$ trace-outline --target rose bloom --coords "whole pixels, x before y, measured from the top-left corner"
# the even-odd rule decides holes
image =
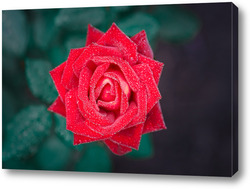
[[[143,134],[166,129],[163,118],[159,102],[161,96],[157,86],[160,78],[161,72],[164,64],[153,59],[153,53],[144,30],[130,38],[127,36],[113,23],[111,27],[104,33],[89,24],[86,41],[86,46],[81,48],[71,49],[67,60],[50,72],[52,78],[59,94],[58,98],[54,102],[49,108],[50,111],[54,112],[66,117],[66,129],[74,133],[74,145],[98,141],[103,141],[113,153],[119,155],[123,155],[134,149],[138,150],[141,138]]]

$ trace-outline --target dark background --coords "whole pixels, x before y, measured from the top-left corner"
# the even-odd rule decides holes
[[[201,30],[197,36],[191,41],[182,46],[174,46],[167,43],[161,43],[157,45],[156,49],[155,59],[165,63],[159,86],[160,91],[162,95],[161,104],[164,119],[168,129],[164,131],[153,133],[153,138],[155,155],[152,159],[141,161],[134,160],[134,161],[121,157],[112,156],[114,163],[114,172],[162,174],[201,175],[207,175],[228,176],[232,175],[232,151],[231,122],[232,116],[231,111],[232,69],[231,65],[232,59],[232,46],[231,13],[232,9],[231,4],[188,4],[190,5],[182,5],[196,14],[201,19],[202,25]],[[234,67],[235,74],[234,81],[234,90],[237,91],[237,68]],[[235,100],[234,111],[236,115],[238,103]],[[236,169],[238,157],[235,154],[234,165]],[[237,127],[237,118],[235,117],[233,126]],[[235,53],[238,51],[237,46],[234,46]],[[234,100],[238,97],[235,93]],[[235,153],[237,152],[237,148],[235,148]]]

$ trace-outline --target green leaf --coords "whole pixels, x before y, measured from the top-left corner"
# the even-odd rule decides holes
[[[85,37],[83,36],[79,36],[76,35],[68,37],[65,43],[65,48],[68,50],[75,48],[80,48],[85,46]]]
[[[6,87],[3,87],[2,90],[2,122],[3,125],[2,126],[4,132],[6,129],[7,124],[11,119],[17,112],[18,107],[17,104],[15,97]]]
[[[3,145],[3,161],[8,160],[14,158],[24,157],[28,155],[36,152],[38,144],[49,134],[51,125],[52,124],[51,115],[47,110],[46,106],[40,105],[35,106],[30,106],[20,111],[12,120],[7,126],[7,130],[4,136]]]
[[[150,42],[151,42],[158,32],[159,30],[159,25],[156,19],[153,17],[147,14],[143,13],[136,13],[128,17],[124,20],[117,23],[121,30],[129,36],[132,36],[136,34],[142,30],[145,30],[148,38]]]
[[[9,87],[18,92],[23,89],[26,85],[25,79],[25,75],[23,71],[22,64],[23,63],[12,55],[8,53],[3,52],[2,60],[3,78],[3,84],[5,84]]]
[[[48,47],[49,43],[52,39],[53,35],[55,34],[56,28],[54,24],[55,20],[55,16],[57,12],[54,8],[54,10],[44,9],[46,10],[37,10],[33,11],[33,21],[32,25],[34,40],[37,46],[43,49],[45,49]]]
[[[95,26],[101,24],[104,19],[105,21],[105,12],[104,8],[68,8],[66,9],[61,9],[58,16],[56,18],[56,22],[55,20],[56,25],[67,30],[74,31],[86,31],[88,23],[89,24],[91,24]]]
[[[110,10],[118,13],[122,13],[128,11],[133,7],[131,6],[114,6],[110,7]]]
[[[27,22],[24,11],[16,10],[4,10],[2,13],[2,38],[3,48],[14,55],[21,56],[25,53],[28,43],[28,31],[29,31]]]
[[[156,17],[158,21],[159,20],[161,28],[160,29],[160,35],[168,41],[171,42],[176,43],[180,43],[185,42],[193,38],[199,31],[201,27],[201,24],[199,19],[191,12],[179,6],[169,5],[165,5],[167,6],[159,6],[154,13],[155,19]]]
[[[65,50],[63,47],[63,45],[62,43],[60,47],[60,45],[52,46],[49,52],[48,52],[50,60],[54,68],[55,67],[56,67],[61,64],[65,61],[67,60],[68,55],[70,51],[70,49]]]
[[[110,172],[111,170],[111,161],[109,156],[108,153],[104,147],[96,143],[92,143],[88,144],[84,144],[87,146],[86,150],[80,160],[76,163],[75,168],[76,171],[93,172]]]
[[[53,69],[49,62],[41,60],[30,59],[25,62],[26,72],[26,76],[28,83],[30,89],[34,96],[35,96],[41,99],[46,102],[50,103],[54,101],[55,100],[57,96],[57,92],[54,85],[52,80],[49,74],[49,71]]]
[[[3,167],[3,169],[14,169],[31,170],[37,170],[38,168],[33,161],[33,159],[10,159],[12,160],[4,161],[2,165]]]
[[[41,147],[35,157],[38,164],[41,169],[46,170],[65,170],[65,168],[67,165],[71,155],[71,150],[64,145],[57,137],[53,136],[46,140],[45,142]]]
[[[79,151],[82,150],[83,146],[84,145],[77,145],[75,146],[73,145],[74,137],[72,132],[66,129],[66,119],[63,117],[59,115],[55,114],[54,113],[55,119],[55,132],[60,139],[69,147],[76,149]]]
[[[150,134],[146,134],[142,135],[142,138],[140,143],[139,150],[134,150],[127,155],[129,157],[134,159],[138,159],[151,158],[153,155],[153,146]]]

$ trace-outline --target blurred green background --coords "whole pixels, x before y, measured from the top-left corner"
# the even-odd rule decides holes
[[[57,92],[49,75],[49,71],[66,60],[70,49],[84,47],[87,29],[87,25],[91,24],[104,32],[115,22],[128,36],[132,36],[144,29],[147,34],[150,43],[154,51],[161,40],[173,45],[181,45],[193,39],[199,31],[201,26],[199,19],[191,12],[181,6],[172,5],[166,6],[131,6],[91,8],[48,9],[32,10],[2,10],[2,50],[2,74],[3,78],[2,89],[2,112],[3,168],[10,169],[66,170],[71,171],[110,172],[114,169],[112,162],[113,155],[103,144],[98,142],[73,146],[73,134],[65,129],[65,118],[49,112],[46,108],[57,98]],[[154,143],[151,134],[143,135],[139,151],[134,151],[122,158],[131,159],[141,161],[152,158],[154,154]]]

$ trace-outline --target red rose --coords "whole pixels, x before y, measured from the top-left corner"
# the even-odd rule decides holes
[[[66,117],[66,129],[74,133],[74,145],[97,141],[103,141],[114,154],[121,155],[131,152],[132,148],[138,150],[142,134],[160,130],[166,128],[163,119],[159,102],[161,95],[157,87],[163,66],[163,63],[153,60],[153,53],[147,39],[145,31],[142,31],[130,38],[123,33],[114,23],[105,34],[89,24],[88,29],[87,38],[85,47],[71,50],[66,61],[51,71],[50,73],[59,94],[58,98],[55,101],[49,108],[50,111],[54,112]]]

